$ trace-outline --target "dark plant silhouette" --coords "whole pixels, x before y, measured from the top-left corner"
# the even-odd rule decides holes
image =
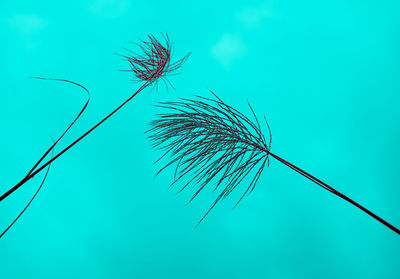
[[[50,163],[47,167],[45,174],[38,188],[30,200],[21,212],[15,218],[4,231],[0,234],[0,238],[2,238],[5,234],[17,221],[27,209],[31,204],[38,194],[44,184],[45,181],[48,175],[51,165]],[[51,149],[51,154],[53,154],[53,150],[55,149]]]
[[[250,182],[237,202],[235,207],[248,193],[252,192],[266,164],[269,164],[269,158],[272,157],[323,188],[357,207],[395,232],[400,234],[400,230],[330,186],[306,172],[271,152],[271,132],[268,124],[264,116],[269,135],[269,139],[267,141],[261,130],[260,124],[250,104],[249,106],[256,122],[254,122],[237,110],[225,103],[213,93],[216,98],[215,100],[198,96],[197,99],[182,99],[177,102],[170,102],[160,103],[156,106],[167,109],[168,113],[158,114],[156,119],[151,122],[151,127],[148,131],[153,147],[163,150],[164,154],[156,162],[170,154],[171,159],[160,169],[158,173],[175,164],[174,179],[171,186],[185,177],[189,179],[179,191],[183,191],[190,185],[194,186],[196,190],[189,202],[193,200],[207,185],[213,184],[215,192],[221,185],[225,185],[204,216],[200,219],[199,223],[204,219],[220,200],[224,199],[235,190],[245,177],[250,176]]]
[[[122,70],[125,71],[129,71],[134,73],[134,77],[133,81],[145,81],[157,85],[159,81],[163,81],[167,86],[167,82],[172,87],[172,85],[166,77],[176,73],[176,72],[188,58],[190,54],[187,55],[173,63],[170,62],[172,51],[170,40],[167,33],[164,35],[165,43],[164,47],[153,35],[149,35],[149,41],[141,40],[141,44],[137,44],[142,51],[142,55],[137,54],[129,50],[128,49],[129,55],[122,55],[130,64],[130,70]]]
[[[179,69],[187,59],[189,54],[171,64],[172,47],[168,35],[164,35],[165,44],[160,43],[153,35],[148,35],[148,41],[141,40],[139,46],[143,54],[134,54],[131,50],[129,55],[121,55],[129,62],[131,70],[127,70],[134,73],[134,80],[143,83],[132,95],[105,117],[82,135],[61,151],[53,156],[47,162],[41,163],[49,154],[63,137],[75,123],[85,110],[89,101],[89,97],[83,108],[75,119],[62,134],[45,153],[35,164],[33,168],[28,173],[21,181],[0,196],[0,202],[2,201],[27,182],[51,164],[55,160],[79,142],[129,102],[140,92],[152,85],[156,85],[160,79],[167,84],[167,76]],[[54,79],[40,78],[34,77],[37,79],[59,81],[67,82],[82,87],[89,95],[89,91],[83,86],[68,80],[60,79]],[[1,237],[10,228],[26,209],[26,207],[9,227],[0,236]],[[28,207],[37,193],[27,205]],[[39,189],[39,191],[45,179],[45,177]]]
[[[25,177],[29,177],[37,168],[44,159],[51,153],[51,160],[53,157],[54,149],[57,144],[66,134],[70,129],[77,121],[85,111],[89,103],[90,99],[90,94],[87,88],[77,83],[68,80],[62,79],[52,79],[36,77],[32,77],[33,79],[37,79],[51,81],[63,82],[71,84],[81,88],[86,92],[88,96],[86,101],[82,108],[79,112],[75,118],[68,126],[57,140],[53,142],[53,143],[50,147],[35,164]],[[50,170],[51,162],[47,165],[47,169],[45,174],[40,185],[30,200],[24,208],[10,224],[0,235],[0,238],[3,237],[6,232],[11,228],[27,209],[31,204],[36,197],[39,192],[44,184]]]

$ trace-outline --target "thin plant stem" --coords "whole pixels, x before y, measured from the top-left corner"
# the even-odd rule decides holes
[[[75,82],[63,79],[48,78],[36,77],[31,77],[32,79],[36,79],[50,81],[57,81],[69,83],[79,87],[86,91],[86,92],[88,96],[87,100],[82,108],[78,114],[68,127],[61,135],[42,156],[36,163],[28,173],[26,176],[29,176],[40,164],[48,155],[51,152],[53,152],[53,150],[57,144],[66,134],[72,127],[85,111],[89,103],[90,99],[90,95],[89,90],[85,87]]]
[[[138,90],[120,105],[100,121],[68,146],[61,151],[48,161],[34,171],[27,175],[18,183],[6,192],[0,197],[0,202],[2,201],[19,188],[28,181],[33,178],[33,177],[44,169],[55,160],[79,142],[108,119],[118,111],[131,100],[140,92],[152,83],[150,82],[145,82]]]
[[[30,200],[24,208],[14,219],[4,231],[0,234],[0,238],[2,238],[7,232],[17,221],[23,214],[28,208],[36,197],[43,186],[49,173],[49,172],[51,165],[50,163],[47,167],[47,169],[41,183],[36,191]],[[50,149],[52,153],[54,150],[54,146]]]
[[[250,142],[248,144],[252,146],[260,149],[268,155],[269,155],[290,168],[308,179],[326,190],[334,194],[339,197],[355,206],[381,223],[396,233],[400,235],[400,230],[391,224],[364,207],[350,198],[317,178],[305,171],[296,166],[275,154],[271,152],[267,149],[260,146],[256,146]]]
[[[327,184],[313,176],[307,172],[292,164],[280,157],[274,154],[267,150],[263,150],[266,152],[272,157],[289,167],[300,174],[318,185],[334,194],[339,197],[355,206],[375,219],[396,233],[400,235],[400,229],[397,228],[367,209],[348,197]]]
[[[28,173],[27,176],[29,176],[51,152],[51,156],[55,155],[54,154],[54,149],[57,144],[66,134],[78,120],[82,115],[86,109],[89,103],[90,99],[90,94],[88,89],[81,85],[72,81],[67,80],[63,79],[51,78],[32,77],[30,78],[49,81],[53,81],[69,83],[79,87],[86,91],[88,97],[84,105],[72,122],[68,126],[56,141],[53,140],[53,144],[50,147],[42,156],[36,163]],[[6,233],[18,220],[28,208],[36,197],[44,184],[48,175],[50,168],[51,164],[47,165],[47,170],[41,183],[34,195],[20,213],[14,219],[4,231],[0,235],[1,239]]]

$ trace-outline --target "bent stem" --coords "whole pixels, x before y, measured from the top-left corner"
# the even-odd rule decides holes
[[[267,150],[263,150],[277,160],[282,163],[289,167],[303,176],[307,178],[321,187],[325,189],[355,206],[372,217],[376,220],[384,225],[396,233],[400,235],[400,229],[397,228],[381,218],[375,214],[359,204],[345,195],[333,188],[327,184],[320,180],[303,170],[292,164],[280,157],[274,154]]]
[[[62,79],[52,78],[30,77],[33,79],[37,79],[49,81],[65,82],[79,87],[86,91],[88,97],[84,105],[77,115],[74,119],[59,137],[56,141],[53,141],[53,143],[50,147],[36,163],[26,176],[29,176],[40,164],[47,156],[51,151],[51,158],[54,153],[54,149],[57,144],[66,134],[78,120],[82,115],[86,109],[89,103],[90,99],[90,94],[87,88],[75,82],[68,80]],[[37,190],[33,196],[21,212],[14,219],[4,231],[0,235],[1,239],[5,234],[17,221],[28,208],[36,197],[44,184],[48,175],[50,168],[51,164],[47,165],[47,170],[41,183]]]
[[[113,115],[131,100],[140,92],[152,83],[150,82],[145,82],[139,89],[119,106],[110,113],[99,122],[91,128],[81,136],[68,146],[40,167],[35,170],[36,171],[31,172],[26,176],[18,183],[10,189],[0,197],[0,202],[2,201],[19,188],[24,184],[31,179],[37,174],[43,170],[55,160],[79,142],[108,119]]]
[[[52,164],[49,164],[40,185],[30,200],[20,213],[14,219],[0,235],[0,238],[2,238],[7,232],[18,220],[22,215],[28,208],[36,197],[43,186],[49,173],[49,172],[51,165]],[[55,151],[52,146],[51,151]]]

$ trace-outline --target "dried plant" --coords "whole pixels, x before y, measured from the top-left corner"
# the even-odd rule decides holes
[[[143,81],[156,84],[162,80],[165,84],[169,84],[173,87],[172,85],[166,77],[176,72],[184,63],[190,55],[190,52],[182,58],[173,63],[170,62],[172,54],[172,49],[170,40],[167,34],[164,35],[165,43],[163,46],[153,35],[149,35],[149,41],[140,40],[140,44],[135,43],[141,50],[143,54],[138,54],[128,50],[129,55],[121,55],[130,63],[130,70],[122,70],[135,73],[133,81]]]
[[[51,153],[51,160],[53,157],[54,149],[58,143],[66,134],[78,120],[82,115],[86,109],[89,103],[90,99],[90,94],[87,88],[77,83],[68,80],[62,79],[51,79],[36,77],[32,77],[33,79],[37,79],[50,81],[54,81],[68,83],[81,88],[87,93],[87,99],[85,103],[79,112],[74,119],[63,132],[56,141],[53,141],[53,144],[49,148],[35,164],[25,177],[26,178],[30,177],[44,159]],[[48,164],[46,164],[46,172],[38,188],[30,200],[24,208],[10,224],[0,235],[0,238],[3,237],[6,232],[11,228],[27,209],[31,204],[38,194],[44,184],[50,170],[51,162]],[[34,177],[32,176],[30,179]],[[25,180],[28,181],[29,179]]]
[[[20,212],[8,226],[7,228],[3,230],[4,231],[0,234],[0,238],[2,238],[5,234],[17,221],[28,208],[36,197],[44,184],[48,175],[51,165],[52,164],[49,164],[46,169],[45,175],[44,176],[38,188],[32,197],[21,212]],[[51,150],[51,155],[53,155],[53,151],[54,149]]]
[[[182,99],[177,102],[168,102],[160,103],[156,106],[169,110],[165,113],[158,114],[156,119],[150,123],[151,127],[147,132],[154,147],[164,151],[163,155],[159,158],[157,162],[166,156],[170,155],[170,160],[160,169],[158,173],[175,164],[173,185],[185,177],[189,179],[179,191],[187,189],[189,185],[195,186],[196,190],[189,202],[193,200],[208,185],[213,186],[214,192],[224,185],[222,189],[204,216],[200,219],[199,223],[206,217],[219,201],[229,196],[248,175],[251,179],[235,206],[249,193],[252,192],[265,166],[271,157],[284,164],[316,184],[357,207],[395,232],[400,234],[400,230],[325,183],[271,152],[271,132],[267,121],[264,117],[269,136],[267,141],[261,130],[260,123],[249,103],[249,106],[254,118],[254,122],[237,110],[225,103],[213,93],[216,99],[211,99],[198,96],[194,99]]]
[[[42,163],[44,159],[51,153],[56,145],[75,123],[85,110],[89,101],[89,97],[83,108],[75,119],[62,134],[44,154],[34,165],[32,169],[28,173],[21,181],[0,196],[0,202],[6,198],[31,179],[46,168],[55,160],[79,142],[103,123],[123,107],[139,93],[149,86],[156,84],[160,80],[170,84],[166,77],[179,69],[187,59],[189,54],[171,64],[172,49],[168,35],[164,35],[165,45],[161,44],[153,35],[148,35],[149,41],[141,40],[141,44],[138,45],[143,53],[135,55],[133,53],[129,56],[124,56],[126,60],[130,63],[131,70],[134,74],[135,80],[144,83],[132,95],[110,113],[105,116],[102,120],[98,122],[82,135],[61,151],[55,155],[46,162]],[[37,79],[67,82],[82,87],[89,95],[89,91],[81,85],[64,79],[57,79],[37,78]],[[9,229],[27,208],[37,194],[37,192],[27,206],[8,228],[0,236],[1,237]],[[42,186],[45,178],[41,184]]]

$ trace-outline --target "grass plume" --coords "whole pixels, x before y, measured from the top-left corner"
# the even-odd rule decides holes
[[[158,173],[175,164],[173,186],[184,177],[188,177],[189,181],[179,191],[186,190],[190,184],[196,189],[189,203],[208,186],[212,186],[214,191],[223,188],[199,222],[202,222],[218,202],[222,200],[236,190],[245,177],[250,175],[251,179],[235,206],[249,193],[252,192],[265,167],[269,162],[269,158],[272,157],[326,190],[357,207],[399,235],[400,230],[332,187],[291,163],[271,152],[271,131],[267,121],[264,117],[269,136],[268,141],[262,132],[258,118],[249,104],[254,120],[252,121],[242,113],[225,103],[213,93],[215,100],[198,96],[194,99],[182,99],[177,102],[167,102],[156,105],[168,111],[159,115],[150,123],[151,127],[147,132],[154,148],[162,150],[163,154],[156,162],[169,155],[169,161],[160,169]]]

